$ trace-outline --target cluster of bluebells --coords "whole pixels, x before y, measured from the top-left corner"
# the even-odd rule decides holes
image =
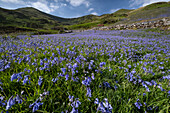
[[[49,91],[46,92],[43,92],[42,94],[40,94],[40,97],[35,102],[29,105],[29,108],[32,108],[32,112],[34,112],[38,110],[40,106],[43,105],[43,102],[41,102],[45,98],[46,95],[49,95]],[[33,107],[33,108],[32,107]]]
[[[19,105],[20,104],[23,102],[23,101],[21,96],[17,95],[16,96],[15,98],[13,95],[8,99],[6,107],[6,110],[9,110],[12,106],[16,104],[17,101]]]
[[[78,113],[78,108],[80,104],[81,106],[81,103],[78,98],[75,98],[74,100],[74,96],[69,95],[68,99],[69,97],[69,102],[70,102],[72,107],[72,111],[69,113]]]
[[[94,102],[94,103],[98,105],[97,111],[101,111],[103,113],[112,113],[112,109],[113,109],[111,105],[111,103],[110,105],[107,98],[104,98],[104,101],[101,101],[101,103],[97,97]]]

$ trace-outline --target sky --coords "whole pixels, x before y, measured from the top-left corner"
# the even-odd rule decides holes
[[[57,16],[67,18],[74,18],[83,16],[91,14],[101,16],[99,15],[105,14],[112,13],[118,10],[123,8],[126,9],[136,9],[140,7],[145,6],[152,3],[157,2],[165,1],[166,2],[170,1],[170,0],[0,0],[0,7],[8,9],[15,9],[25,7],[33,7],[44,12]]]

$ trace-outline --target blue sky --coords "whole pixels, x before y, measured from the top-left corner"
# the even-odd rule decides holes
[[[99,15],[105,14],[108,13],[112,13],[122,8],[127,9],[134,9],[147,5],[151,3],[163,1],[170,1],[168,0],[0,0],[0,7],[10,9],[14,9],[24,7],[33,7],[38,9],[44,12],[57,16],[67,18],[71,18],[78,17],[90,14]]]

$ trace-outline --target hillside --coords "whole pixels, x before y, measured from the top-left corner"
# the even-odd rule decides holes
[[[123,21],[118,22],[117,24],[124,23],[122,24],[127,23],[132,23],[136,22],[145,21],[157,19],[166,17],[170,17],[170,12],[169,14],[170,8],[170,2],[157,2],[159,3],[155,3],[148,5],[147,6],[136,9],[128,13],[127,19],[126,17]]]
[[[27,29],[32,29],[59,30],[66,28],[71,29],[88,29],[96,26],[100,24],[107,25],[130,23],[134,23],[135,22],[149,20],[166,17],[170,17],[170,12],[169,14],[170,8],[170,2],[157,2],[159,3],[155,3],[133,10],[125,9],[121,9],[113,13],[109,14],[105,14],[100,16],[92,15],[88,15],[77,18],[63,18],[51,15],[43,12],[31,7],[20,8],[15,10],[11,10],[0,8],[0,28],[3,29],[10,28],[11,26],[13,27],[17,27]]]

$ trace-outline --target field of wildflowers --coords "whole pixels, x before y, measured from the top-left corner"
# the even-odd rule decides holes
[[[170,110],[170,35],[161,33],[147,32],[141,30],[107,31],[95,31],[91,30],[78,33],[60,34],[35,36],[20,36],[13,38],[9,36],[5,37],[0,37],[0,113],[15,113],[20,112],[25,113],[29,112],[50,113],[97,113],[95,112],[110,113],[118,112],[125,113],[144,113],[157,112],[168,113]]]

